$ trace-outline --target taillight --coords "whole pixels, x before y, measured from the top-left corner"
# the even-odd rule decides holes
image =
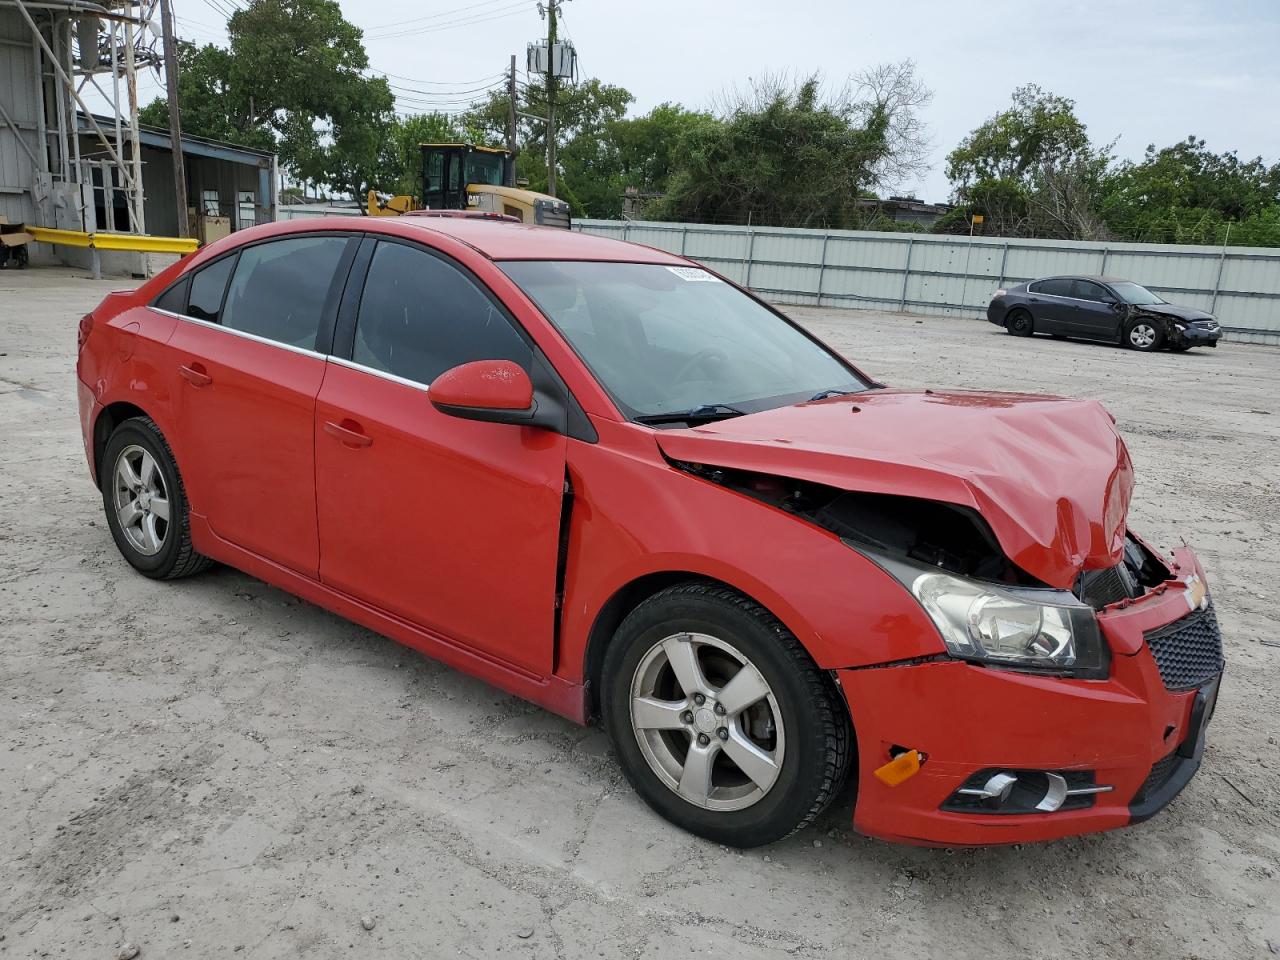
[[[94,322],[92,314],[87,314],[82,317],[79,323],[77,340],[78,344],[78,349],[82,349],[92,330]]]
[[[993,297],[995,298],[1004,297],[1007,293],[1007,289],[998,289],[994,292]]]

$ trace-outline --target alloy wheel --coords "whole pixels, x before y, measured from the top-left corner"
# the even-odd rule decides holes
[[[113,473],[113,503],[120,528],[131,547],[144,556],[153,556],[163,548],[170,524],[170,502],[162,472],[152,454],[139,445],[129,445],[122,450],[117,458]]]
[[[1145,323],[1138,323],[1129,331],[1129,339],[1131,344],[1140,349],[1148,349],[1153,345],[1156,339],[1157,333],[1152,325]]]
[[[639,661],[631,682],[630,719],[640,750],[653,771],[666,786],[692,805],[718,811],[740,810],[759,802],[771,790],[781,770],[785,751],[785,731],[775,695],[760,671],[732,644],[704,633],[674,633],[653,645]]]

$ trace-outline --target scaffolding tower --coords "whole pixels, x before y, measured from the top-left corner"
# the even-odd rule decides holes
[[[31,45],[31,114],[35,117],[34,149],[8,114],[0,115],[0,123],[7,123],[31,162],[35,174],[32,195],[36,223],[91,233],[100,230],[145,234],[142,158],[138,118],[138,70],[160,67],[162,60],[158,0],[86,2],[82,0],[0,0],[0,13],[17,11]],[[102,106],[96,111],[85,101],[90,89],[98,93]]]

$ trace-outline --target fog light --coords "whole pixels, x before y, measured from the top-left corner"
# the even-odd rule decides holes
[[[986,769],[979,771],[968,778],[942,806],[943,811],[998,814],[1046,813],[1087,808],[1094,805],[1096,794],[1112,791],[1113,786],[1096,784],[1094,771],[1086,770],[1055,771]]]

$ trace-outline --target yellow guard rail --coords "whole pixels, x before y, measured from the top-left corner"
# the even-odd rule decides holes
[[[187,254],[196,251],[200,242],[193,238],[178,238],[102,232],[92,233],[34,226],[29,226],[25,229],[38,242],[101,250],[142,252],[147,253]]]

